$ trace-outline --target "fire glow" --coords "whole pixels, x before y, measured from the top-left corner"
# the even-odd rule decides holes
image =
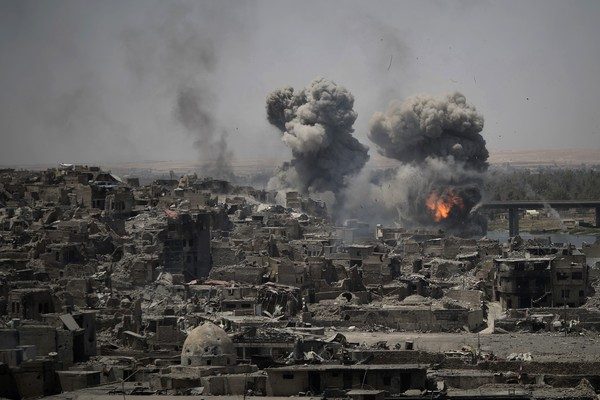
[[[447,218],[450,214],[453,208],[456,207],[463,209],[464,205],[463,199],[452,189],[447,189],[440,195],[437,190],[433,190],[428,197],[425,204],[434,221],[439,222]]]

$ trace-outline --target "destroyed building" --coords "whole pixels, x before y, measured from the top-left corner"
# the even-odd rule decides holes
[[[595,248],[512,239],[508,244],[484,238],[456,238],[438,230],[372,226],[356,218],[336,225],[320,202],[290,190],[281,205],[276,193],[186,173],[178,179],[149,179],[147,186],[132,177],[124,180],[97,167],[63,165],[44,171],[0,170],[0,319],[0,396],[12,399],[103,395],[310,396],[349,398],[483,398],[521,391],[520,399],[547,396],[587,399],[600,389],[597,360],[580,350],[581,364],[552,358],[539,349],[505,350],[524,335],[545,335],[540,340],[553,341],[557,332],[583,342],[600,329],[600,315],[594,295],[598,271],[590,262]]]
[[[494,260],[495,275],[494,280],[494,295],[496,300],[500,302],[504,309],[519,308],[566,306],[577,307],[584,304],[589,293],[589,268],[586,263],[585,255],[572,248],[556,249],[558,253],[550,254],[534,254],[541,252],[536,248],[526,252],[525,256],[498,258]]]

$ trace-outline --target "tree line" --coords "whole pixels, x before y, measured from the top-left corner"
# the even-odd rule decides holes
[[[484,187],[487,199],[504,201],[511,200],[596,200],[600,199],[600,167],[554,168],[547,167],[527,168],[494,167],[490,169],[484,183]]]

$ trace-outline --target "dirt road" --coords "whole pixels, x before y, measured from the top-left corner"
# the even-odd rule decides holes
[[[509,334],[480,334],[479,339],[483,350],[491,351],[502,358],[511,353],[521,353],[530,352],[535,360],[543,361],[574,360],[596,361],[600,360],[600,335],[596,333],[589,333],[584,336],[575,335],[566,337],[561,333],[513,333]],[[374,344],[379,341],[386,341],[391,348],[397,343],[402,343],[408,340],[414,341],[414,349],[436,352],[441,352],[460,349],[464,344],[476,349],[479,335],[472,333],[426,333],[404,332],[383,333],[379,332],[349,332],[340,330],[350,342],[366,343],[367,345]]]

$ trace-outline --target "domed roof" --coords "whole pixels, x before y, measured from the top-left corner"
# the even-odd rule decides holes
[[[233,343],[224,330],[218,326],[210,322],[205,323],[193,329],[188,335],[183,345],[182,352],[182,357],[205,356],[234,355],[235,351]]]
[[[404,305],[412,305],[427,304],[431,303],[431,300],[423,296],[416,294],[412,294],[414,295],[410,295],[403,299],[400,303]]]

